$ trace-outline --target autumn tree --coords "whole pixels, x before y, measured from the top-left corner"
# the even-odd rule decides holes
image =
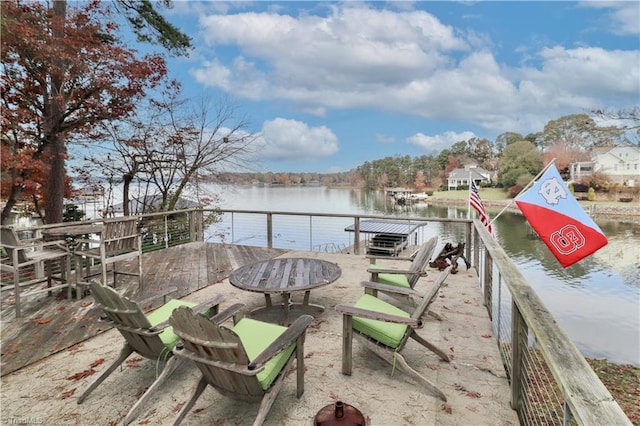
[[[424,172],[420,171],[417,171],[415,177],[413,184],[416,191],[423,192],[426,188],[426,182]]]
[[[12,157],[3,157],[2,192],[7,201],[2,213],[2,222],[6,220],[10,211],[25,194],[25,189],[34,188],[33,196],[39,198],[45,194],[45,221],[51,224],[62,221],[63,192],[65,176],[66,143],[73,138],[90,139],[99,123],[125,116],[133,110],[135,104],[149,88],[155,87],[166,74],[165,62],[159,55],[149,55],[137,60],[134,51],[117,42],[115,24],[101,22],[102,15],[97,2],[88,3],[81,9],[66,10],[66,2],[54,2],[53,10],[38,2],[22,3],[11,1],[2,3],[1,52],[2,61],[1,96],[3,105],[2,138],[9,145],[6,150]]]

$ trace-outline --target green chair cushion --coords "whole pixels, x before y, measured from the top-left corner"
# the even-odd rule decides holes
[[[168,320],[175,309],[180,306],[186,306],[192,308],[197,305],[196,303],[172,299],[152,312],[146,315],[151,325],[154,326]],[[172,327],[168,326],[158,335],[163,343],[169,350],[173,350],[173,349],[180,339],[173,331]]]
[[[240,338],[250,361],[252,361],[260,354],[288,328],[282,326],[255,320],[244,317],[232,329]],[[256,376],[263,389],[267,390],[271,385],[285,365],[295,349],[295,345],[293,342],[289,347],[282,351],[266,363],[263,370]]]
[[[405,274],[398,273],[398,274],[383,273],[379,273],[377,282],[381,283],[395,286],[408,289],[411,288],[408,280]],[[376,264],[370,264],[369,267],[371,269],[388,269]]]
[[[354,316],[353,319],[353,328],[359,332],[368,336],[385,345],[395,349],[399,345],[407,330],[408,325],[387,322]],[[390,304],[371,295],[365,294],[356,302],[355,307],[371,311],[409,318],[410,314]]]

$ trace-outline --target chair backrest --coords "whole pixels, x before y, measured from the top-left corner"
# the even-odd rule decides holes
[[[101,239],[104,243],[105,252],[107,255],[139,250],[139,233],[137,228],[138,222],[138,218],[125,219],[119,218],[115,220],[104,220],[104,229],[101,235]]]
[[[411,314],[411,318],[417,320],[420,324],[418,328],[421,328],[428,314],[428,308],[435,299],[440,289],[450,272],[452,266],[449,266],[438,275],[428,291],[417,306],[413,313]],[[398,350],[401,350],[410,336],[412,331],[410,327],[407,327],[407,332],[398,346]]]
[[[438,238],[437,236],[433,237],[426,242],[422,244],[411,263],[409,270],[413,272],[425,271],[432,254],[437,244]],[[418,274],[410,274],[407,278],[411,288],[413,288],[417,282],[420,277]]]
[[[251,400],[260,398],[264,395],[264,391],[258,381],[256,375],[262,369],[248,370],[249,359],[238,335],[228,328],[224,326],[216,324],[202,315],[194,315],[191,309],[186,307],[180,307],[175,309],[169,321],[174,331],[182,340],[184,350],[188,352],[185,356],[194,361],[208,383],[222,393],[233,397]]]
[[[119,294],[112,288],[104,286],[97,282],[93,281],[90,283],[91,293],[96,301],[101,307],[106,317],[119,331],[133,349],[142,356],[153,359],[159,358],[167,350],[159,336],[158,330],[152,330],[152,326],[143,311],[137,303]]]
[[[14,257],[14,251],[17,251],[18,261],[20,264],[29,261],[25,253],[24,249],[16,249],[11,247],[20,247],[23,245],[20,241],[14,229],[10,227],[6,226],[1,226],[0,231],[1,232],[0,236],[2,240],[3,246],[12,262]]]

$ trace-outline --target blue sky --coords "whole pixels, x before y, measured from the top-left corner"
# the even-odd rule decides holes
[[[179,80],[190,98],[227,96],[251,124],[246,130],[257,133],[260,158],[255,170],[281,172],[323,172],[346,171],[366,162],[389,156],[435,154],[454,143],[474,137],[493,139],[506,130],[526,134],[542,130],[547,121],[569,114],[586,112],[598,108],[621,109],[640,105],[640,2],[589,1],[585,2],[451,2],[309,2],[201,2],[177,0],[164,16],[192,38],[195,48],[189,57],[169,58],[169,75]]]

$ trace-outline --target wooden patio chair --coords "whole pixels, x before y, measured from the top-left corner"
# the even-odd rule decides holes
[[[0,246],[4,249],[6,256],[4,256],[0,267],[3,272],[10,272],[13,276],[13,285],[3,282],[2,290],[12,291],[15,298],[15,307],[16,317],[21,317],[21,296],[41,294],[47,292],[50,296],[54,290],[67,288],[67,298],[71,299],[71,289],[69,284],[70,270],[70,261],[65,241],[60,240],[48,241],[40,238],[34,239],[20,239],[13,228],[3,225],[0,230],[1,234]],[[23,294],[28,288],[47,281],[47,288],[32,289]],[[52,268],[55,261],[60,263],[58,273]],[[53,280],[60,281],[59,285],[52,285]]]
[[[367,293],[376,296],[378,291],[380,291],[402,301],[408,301],[413,305],[413,295],[422,298],[424,294],[416,290],[415,287],[419,279],[427,275],[427,268],[438,241],[438,237],[436,236],[423,243],[413,257],[394,257],[393,260],[405,260],[410,261],[409,267],[405,269],[390,268],[374,263],[379,259],[384,259],[384,257],[374,256],[366,256],[372,261],[367,270],[371,275],[371,278],[367,288]],[[385,291],[386,286],[392,286],[404,290],[400,292],[396,291]],[[377,283],[384,284],[381,286],[375,285]]]
[[[169,325],[168,320],[173,310],[181,306],[188,306],[196,312],[201,312],[211,316],[217,314],[218,306],[223,299],[220,295],[214,297],[200,304],[173,299],[166,302],[166,296],[177,289],[169,289],[163,293],[141,302],[135,302],[119,294],[113,289],[94,281],[90,285],[91,293],[104,312],[103,321],[118,329],[126,341],[117,359],[98,377],[93,381],[77,400],[78,405],[82,403],[96,387],[102,383],[106,378],[134,352],[158,363],[164,363],[164,367],[161,373],[130,410],[124,420],[124,425],[128,424],[134,419],[144,403],[150,396],[170,375],[178,366],[182,360],[172,356],[172,350],[180,340]],[[143,313],[141,306],[158,297],[164,297],[165,304],[148,314]]]
[[[177,415],[173,425],[179,425],[187,413],[207,386],[211,385],[225,396],[247,401],[261,401],[257,416],[254,421],[253,425],[262,425],[282,387],[284,379],[294,359],[297,367],[297,397],[300,398],[304,391],[304,342],[307,328],[314,320],[310,315],[301,315],[289,328],[278,325],[246,318],[243,304],[237,304],[210,320],[200,315],[195,315],[190,308],[182,307],[175,310],[169,321],[174,331],[181,339],[183,343],[174,349],[175,356],[193,360],[203,374],[191,397]],[[231,329],[221,323],[233,315],[235,323]]]
[[[429,393],[445,401],[446,397],[443,392],[426,378],[409,366],[401,353],[410,337],[433,352],[443,360],[449,362],[450,358],[446,353],[417,334],[416,329],[422,328],[429,308],[450,271],[451,266],[440,273],[421,302],[413,312],[409,313],[369,294],[365,294],[358,300],[354,306],[340,305],[336,306],[336,310],[343,314],[343,340],[342,373],[346,375],[352,375],[352,341],[354,336],[368,349],[372,351],[380,357],[426,386]]]
[[[104,229],[97,240],[77,238],[78,245],[75,251],[76,265],[83,265],[82,259],[86,257],[85,266],[85,272],[81,273],[82,267],[76,269],[76,281],[86,285],[88,280],[100,274],[103,285],[108,285],[108,273],[113,271],[113,287],[115,287],[118,275],[137,276],[140,291],[143,284],[141,236],[138,230],[138,218],[131,217],[104,220]],[[131,272],[116,268],[119,261],[136,260],[136,272]],[[91,265],[97,261],[101,270],[95,273],[91,273]],[[112,264],[112,270],[107,268]]]

